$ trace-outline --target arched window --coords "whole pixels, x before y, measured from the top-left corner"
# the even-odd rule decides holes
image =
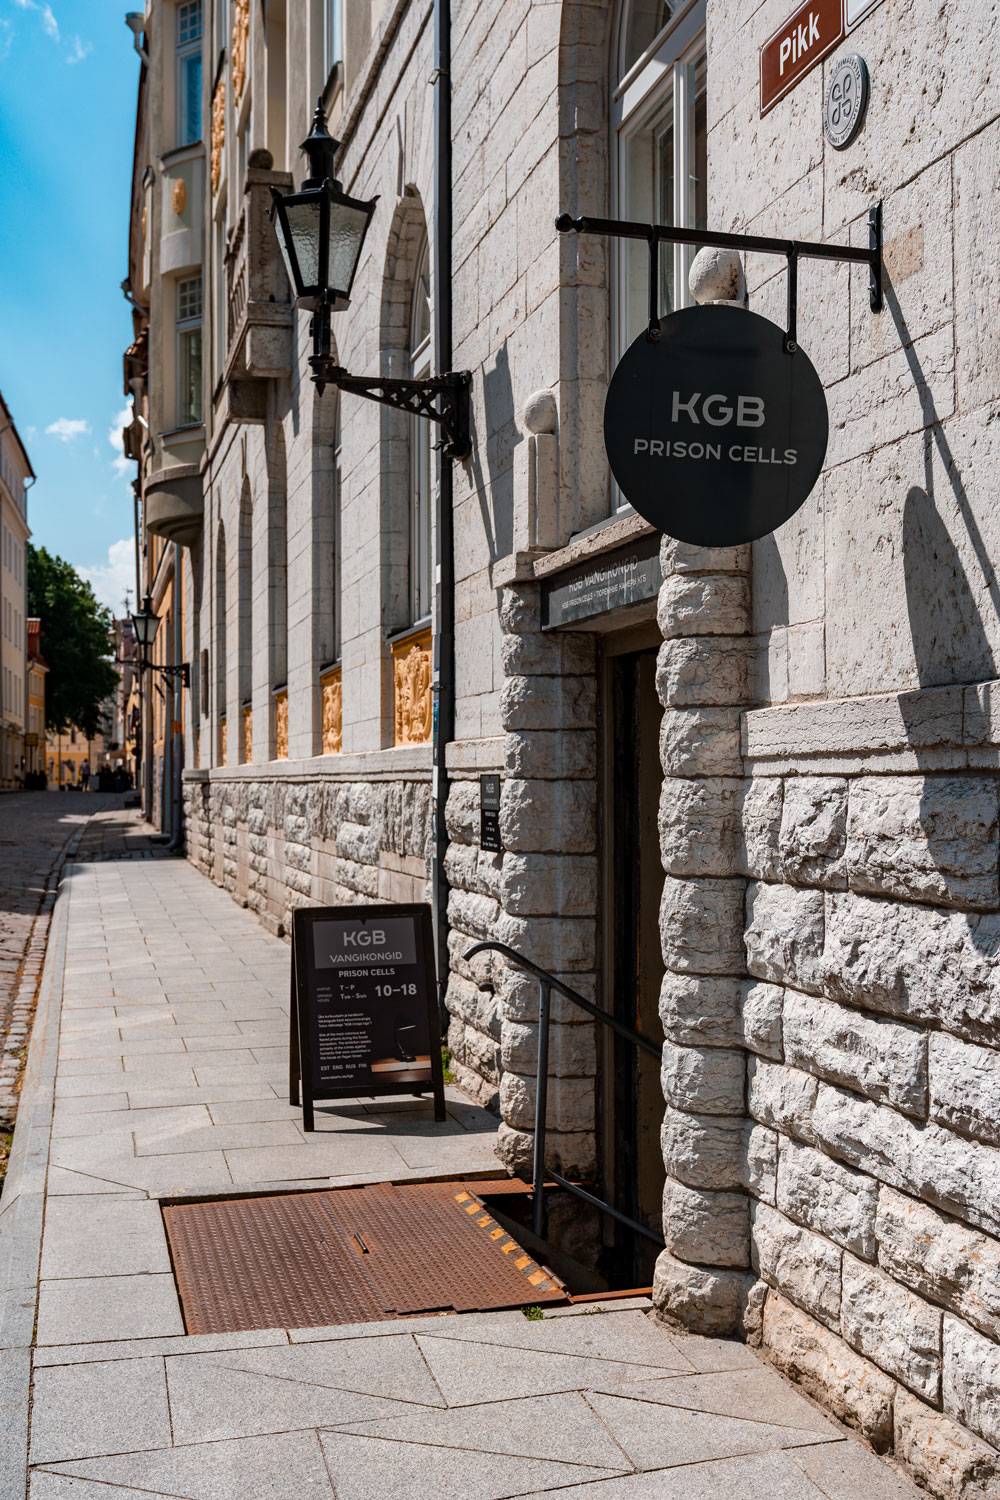
[[[409,552],[410,616],[412,624],[430,616],[432,597],[431,519],[432,510],[431,424],[423,417],[411,417],[410,422],[410,485]],[[410,310],[409,349],[409,376],[414,379],[428,378],[431,367],[431,328],[430,283],[428,246],[425,240],[418,256]]]
[[[693,228],[707,226],[707,154],[705,0],[624,0],[620,11],[615,54],[617,65],[612,92],[612,152],[616,217]],[[648,315],[648,247],[640,241],[615,241],[614,246],[616,280],[615,339],[618,356],[645,327]],[[694,252],[691,248],[665,244],[660,247],[659,304],[661,315],[690,302],[686,278]]]

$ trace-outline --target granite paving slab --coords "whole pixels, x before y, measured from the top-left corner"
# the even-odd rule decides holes
[[[595,1411],[638,1469],[655,1469],[702,1462],[707,1460],[816,1443],[817,1433],[755,1420],[722,1417],[714,1413],[671,1407],[622,1394],[589,1393],[588,1398]],[[830,1439],[839,1441],[841,1436],[830,1427]]]
[[[479,1347],[478,1358],[466,1341],[421,1334],[415,1337],[448,1406],[458,1406],[588,1388],[601,1367],[601,1379],[619,1384],[653,1378],[658,1373],[657,1367],[611,1361],[596,1361],[566,1353],[554,1353],[490,1344],[486,1353]]]
[[[171,1442],[171,1422],[162,1359],[149,1358],[127,1362],[117,1361],[39,1369],[35,1375],[31,1430],[31,1463],[36,1464],[165,1446]]]
[[[617,1471],[631,1467],[630,1459],[580,1392],[574,1392],[450,1409],[391,1416],[372,1421],[353,1422],[347,1427],[340,1423],[337,1430],[404,1443],[418,1443],[462,1451],[577,1463]]]
[[[170,1272],[170,1260],[159,1206],[154,1202],[98,1197],[85,1202],[53,1201],[47,1209],[40,1275],[47,1280],[92,1276],[110,1277],[150,1272]]]
[[[184,1332],[173,1276],[165,1273],[136,1276],[81,1278],[40,1283],[37,1340],[38,1345],[139,1338]]]
[[[399,1443],[375,1438],[323,1432],[321,1439],[337,1500],[374,1500],[375,1493],[383,1500],[413,1500],[417,1496],[434,1496],[436,1500],[499,1500],[503,1497],[523,1495],[527,1483],[563,1492],[563,1487],[605,1477],[607,1471],[589,1465],[471,1452],[447,1462],[440,1447],[413,1443]]]
[[[319,1439],[314,1431],[190,1445],[135,1454],[63,1463],[53,1471],[169,1496],[174,1500],[331,1500],[333,1492]],[[113,1489],[107,1500],[115,1500]]]
[[[173,1443],[205,1442],[330,1426],[397,1414],[412,1408],[385,1395],[375,1395],[311,1384],[300,1378],[287,1378],[235,1368],[231,1361],[213,1356],[170,1357],[167,1364]]]
[[[372,1396],[391,1394],[394,1400],[416,1404],[422,1408],[444,1406],[444,1398],[411,1334],[391,1332],[398,1323],[377,1324],[386,1336],[376,1339],[352,1338],[324,1343],[246,1350],[236,1354],[213,1355],[211,1362],[230,1369],[265,1375],[288,1382],[299,1382]]]

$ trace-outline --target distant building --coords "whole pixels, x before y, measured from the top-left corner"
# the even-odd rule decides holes
[[[27,708],[25,738],[25,776],[37,776],[45,773],[46,726],[45,721],[45,678],[49,670],[41,650],[41,623],[38,617],[29,617],[27,621]]]
[[[27,707],[27,543],[31,533],[27,521],[26,489],[36,477],[5,401],[0,394],[0,668],[0,787],[16,787],[22,783],[25,770],[25,738]]]

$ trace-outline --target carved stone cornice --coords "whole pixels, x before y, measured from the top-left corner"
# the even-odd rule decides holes
[[[393,742],[396,746],[427,743],[431,739],[433,719],[432,700],[432,631],[428,628],[391,646],[393,677]]]

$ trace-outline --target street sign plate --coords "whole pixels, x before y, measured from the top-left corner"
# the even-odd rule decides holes
[[[764,115],[843,39],[845,28],[843,0],[806,0],[773,34],[763,45],[760,52],[760,115]]]
[[[779,527],[803,504],[816,482],[824,462],[828,436],[828,409],[819,376],[802,349],[786,354],[782,329],[747,310],[710,305],[683,309],[660,321],[661,337],[655,343],[642,334],[630,345],[611,379],[605,406],[605,444],[612,471],[626,499],[653,526],[679,540],[699,546],[732,546],[758,539]]]

